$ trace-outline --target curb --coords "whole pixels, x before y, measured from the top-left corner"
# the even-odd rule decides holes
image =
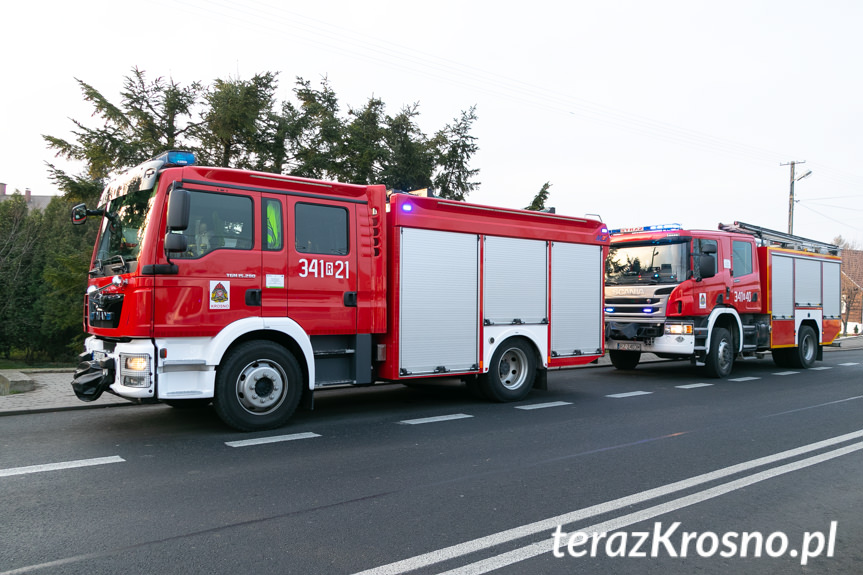
[[[14,370],[0,370],[0,396],[10,395],[14,393],[19,393],[31,391],[35,388],[35,382],[20,371]]]
[[[141,406],[145,404],[138,404],[130,401],[126,403],[109,403],[96,405],[92,405],[84,402],[79,406],[70,406],[14,410],[0,411],[0,417],[31,414],[39,414],[60,412],[75,411],[102,409],[131,406]]]

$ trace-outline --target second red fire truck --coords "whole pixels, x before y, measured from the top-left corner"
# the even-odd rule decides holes
[[[80,399],[91,402],[105,391],[139,401],[161,401],[177,406],[212,403],[225,423],[246,431],[284,425],[301,401],[310,406],[314,390],[333,385],[369,385],[379,380],[402,381],[444,376],[465,377],[480,395],[494,401],[519,401],[535,386],[543,386],[546,368],[587,364],[603,354],[602,284],[609,239],[606,227],[598,221],[399,194],[388,197],[383,186],[352,185],[231,169],[196,166],[190,153],[168,152],[127,172],[107,186],[96,209],[76,205],[71,216],[76,224],[96,215],[100,222],[85,305],[86,348],[72,386]]]
[[[822,346],[831,343],[840,332],[840,260],[836,246],[736,221],[715,231],[683,230],[676,225],[614,230],[606,271],[605,300],[606,346],[612,362],[619,369],[635,369],[643,352],[666,358],[688,358],[705,368],[714,377],[728,377],[736,358],[771,352],[777,366],[807,368],[821,358]]]

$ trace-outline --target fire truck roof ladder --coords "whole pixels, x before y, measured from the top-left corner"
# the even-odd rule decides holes
[[[763,245],[776,245],[786,248],[825,254],[838,255],[840,248],[835,245],[805,238],[737,221],[729,225],[719,223],[719,229],[723,231],[749,234],[755,236],[762,241]]]

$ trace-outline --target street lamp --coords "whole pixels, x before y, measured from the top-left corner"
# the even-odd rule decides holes
[[[795,177],[795,166],[799,163],[805,163],[805,161],[799,162],[793,161],[787,164],[779,164],[782,165],[790,165],[790,188],[789,201],[788,224],[788,233],[793,235],[793,210],[795,201],[794,198],[794,183],[807,177],[813,173],[810,169],[803,174]]]

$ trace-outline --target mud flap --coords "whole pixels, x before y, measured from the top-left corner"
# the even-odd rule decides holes
[[[115,367],[114,360],[110,358],[99,360],[82,361],[75,372],[72,387],[75,394],[82,401],[89,402],[97,400],[114,380],[115,374]]]

